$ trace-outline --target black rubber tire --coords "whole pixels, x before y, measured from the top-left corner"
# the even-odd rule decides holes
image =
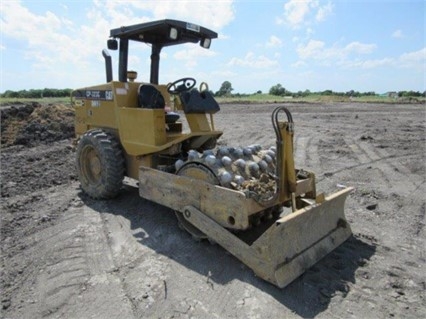
[[[109,199],[116,196],[121,188],[124,177],[125,166],[123,153],[117,140],[112,134],[99,129],[87,131],[80,139],[76,151],[76,163],[78,176],[83,190],[86,194],[95,199]]]

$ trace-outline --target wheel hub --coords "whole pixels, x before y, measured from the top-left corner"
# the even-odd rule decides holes
[[[89,166],[91,171],[94,176],[98,176],[100,174],[101,170],[101,164],[99,158],[96,154],[92,154],[95,152],[91,152],[90,154],[89,161]]]

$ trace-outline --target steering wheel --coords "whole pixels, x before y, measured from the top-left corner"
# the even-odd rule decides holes
[[[182,78],[173,82],[168,84],[167,87],[167,92],[170,94],[176,94],[187,91],[193,88],[196,84],[196,80],[193,78],[188,77],[186,78]]]

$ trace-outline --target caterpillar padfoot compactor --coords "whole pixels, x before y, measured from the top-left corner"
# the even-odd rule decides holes
[[[77,168],[82,189],[91,197],[97,199],[112,198],[118,194],[125,176],[139,181],[140,196],[170,208],[175,212],[179,225],[197,239],[208,239],[219,244],[252,269],[257,275],[279,287],[284,287],[349,237],[352,232],[344,216],[344,202],[352,188],[347,188],[328,196],[316,193],[314,173],[301,169],[296,169],[293,158],[293,142],[294,126],[291,114],[285,107],[278,107],[272,114],[272,125],[276,135],[276,145],[266,150],[257,144],[244,147],[216,147],[216,143],[222,132],[215,129],[213,115],[221,109],[204,82],[197,88],[194,78],[183,78],[168,84],[159,84],[159,70],[160,52],[164,47],[191,42],[198,43],[207,50],[217,33],[195,24],[173,20],[162,20],[111,29],[107,48],[119,51],[118,81],[113,80],[111,56],[104,50],[107,83],[75,90],[72,94],[72,101],[76,111],[75,131],[78,143],[76,152]],[[128,69],[128,50],[130,41],[143,42],[151,46],[150,83],[136,81],[137,73]],[[188,127],[184,130],[180,116],[184,116]]]

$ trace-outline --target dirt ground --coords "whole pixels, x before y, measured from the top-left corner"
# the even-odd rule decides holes
[[[346,202],[346,216],[355,235],[284,289],[279,289],[254,276],[253,272],[220,247],[206,242],[195,242],[189,235],[178,228],[174,215],[169,209],[140,198],[136,187],[124,186],[118,198],[106,201],[92,201],[80,191],[74,167],[74,152],[72,146],[72,110],[63,106],[47,108],[32,105],[25,110],[2,107],[1,196],[1,318],[293,318],[306,317],[329,318],[426,318],[425,246],[426,106],[418,104],[393,105],[352,103],[327,105],[309,104],[287,104],[296,123],[295,150],[296,166],[317,172],[318,190],[331,193],[343,185],[356,188]],[[277,104],[265,105],[224,105],[216,117],[216,127],[225,131],[219,145],[246,146],[257,142],[268,148],[276,142],[269,117]]]

